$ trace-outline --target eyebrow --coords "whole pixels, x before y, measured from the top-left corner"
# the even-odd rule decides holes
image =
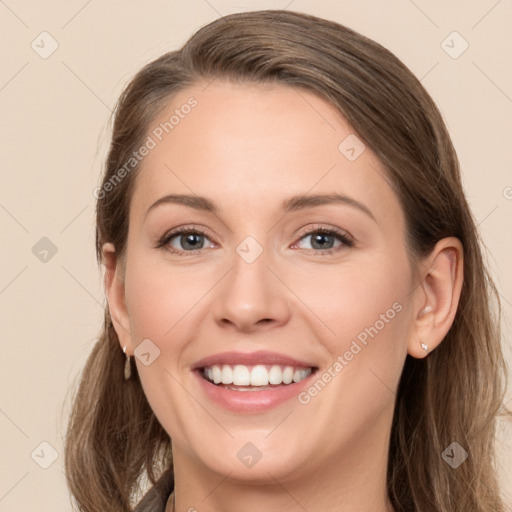
[[[194,195],[174,194],[170,194],[160,198],[151,205],[147,210],[145,215],[147,216],[150,211],[163,204],[181,204],[195,209],[213,213],[217,213],[217,208],[212,201],[204,197]]]
[[[283,202],[283,210],[286,212],[290,212],[321,205],[334,204],[344,204],[355,208],[364,213],[376,222],[376,219],[370,209],[362,203],[348,196],[336,193],[329,194],[323,194],[311,195],[295,196],[288,199]]]
[[[376,222],[376,219],[370,209],[362,203],[348,196],[336,193],[324,194],[294,196],[283,201],[282,206],[282,210],[286,213],[322,205],[335,204],[342,204],[350,206],[359,210],[364,213]],[[178,204],[187,206],[202,211],[217,214],[218,210],[217,206],[208,198],[195,195],[177,194],[170,194],[160,198],[151,205],[147,210],[145,216],[149,214],[150,211],[163,204]]]

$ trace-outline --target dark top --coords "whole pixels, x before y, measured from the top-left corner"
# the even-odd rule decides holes
[[[165,508],[170,495],[174,488],[174,480],[172,470],[166,471],[150,490],[146,493],[133,512],[165,512]]]

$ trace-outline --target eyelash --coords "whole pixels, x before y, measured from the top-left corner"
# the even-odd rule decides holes
[[[301,231],[299,241],[309,235],[318,234],[334,236],[343,243],[340,247],[323,250],[313,249],[306,249],[314,252],[314,254],[328,255],[337,252],[345,247],[352,247],[355,245],[354,241],[350,235],[344,231],[335,228],[318,225],[312,228],[306,229]],[[164,234],[157,242],[156,248],[162,248],[168,244],[174,238],[179,235],[188,234],[199,234],[209,239],[208,235],[202,229],[193,227],[180,227]],[[190,251],[182,251],[171,248],[169,250],[171,253],[183,255],[194,255],[203,249],[198,249]]]

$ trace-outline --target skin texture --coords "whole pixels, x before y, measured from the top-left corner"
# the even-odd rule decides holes
[[[442,239],[414,274],[406,247],[404,216],[398,200],[377,157],[367,147],[355,161],[349,161],[337,147],[353,131],[331,105],[311,93],[279,85],[235,84],[217,80],[206,87],[200,83],[177,94],[153,126],[167,119],[193,95],[198,105],[144,158],[131,201],[126,259],[119,262],[111,244],[104,244],[105,282],[111,313],[121,345],[129,356],[145,338],[160,349],[160,356],[148,367],[136,358],[137,368],[149,403],[173,442],[177,511],[291,510],[390,511],[385,488],[388,445],[396,390],[406,355],[426,357],[421,341],[432,351],[442,341],[454,318],[462,282],[462,248],[457,238]],[[220,352],[269,350],[303,360],[319,368],[317,376],[328,370],[364,329],[375,325],[383,313],[388,320],[357,354],[306,405],[295,398],[261,413],[237,413],[221,408],[207,398],[191,368],[197,360]],[[349,204],[327,204],[284,213],[280,203],[292,196],[341,193],[367,206],[373,217]],[[178,226],[198,227],[207,233],[200,250],[187,254],[179,235],[162,248],[154,247],[165,233]],[[205,196],[219,208],[215,214],[178,204],[163,204],[145,212],[156,200],[170,193]],[[352,248],[335,239],[329,240],[336,252],[314,246],[314,237],[303,233],[331,227],[347,232],[355,240]],[[249,265],[235,250],[247,236],[253,237],[264,251]],[[248,441],[261,452],[261,460],[247,468],[236,455]],[[395,305],[395,316],[385,315]]]

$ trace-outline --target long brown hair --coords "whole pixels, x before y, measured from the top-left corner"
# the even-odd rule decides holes
[[[130,202],[137,165],[112,186],[120,170],[148,135],[149,127],[176,92],[198,82],[225,79],[240,83],[273,82],[314,92],[334,106],[383,163],[406,216],[408,248],[413,262],[428,254],[441,238],[454,236],[460,239],[464,249],[464,283],[455,320],[443,343],[423,360],[407,357],[399,385],[392,427],[387,476],[388,493],[395,511],[446,512],[461,510],[476,512],[496,512],[504,510],[497,481],[494,449],[496,421],[505,391],[505,366],[500,341],[500,300],[484,263],[478,232],[463,191],[456,153],[437,107],[419,81],[392,53],[373,41],[337,23],[294,12],[273,10],[234,14],[217,20],[197,31],[180,50],[167,53],[142,68],[125,89],[116,105],[111,146],[97,203],[96,251],[100,264],[102,244],[112,241],[120,258],[125,254]],[[170,440],[148,405],[136,372],[128,382],[123,379],[124,356],[106,306],[103,329],[83,371],[74,402],[66,440],[66,472],[69,486],[80,511],[128,512],[138,501],[145,482],[172,487],[172,462]],[[466,450],[469,457],[455,470],[443,460],[442,452],[454,441]]]

